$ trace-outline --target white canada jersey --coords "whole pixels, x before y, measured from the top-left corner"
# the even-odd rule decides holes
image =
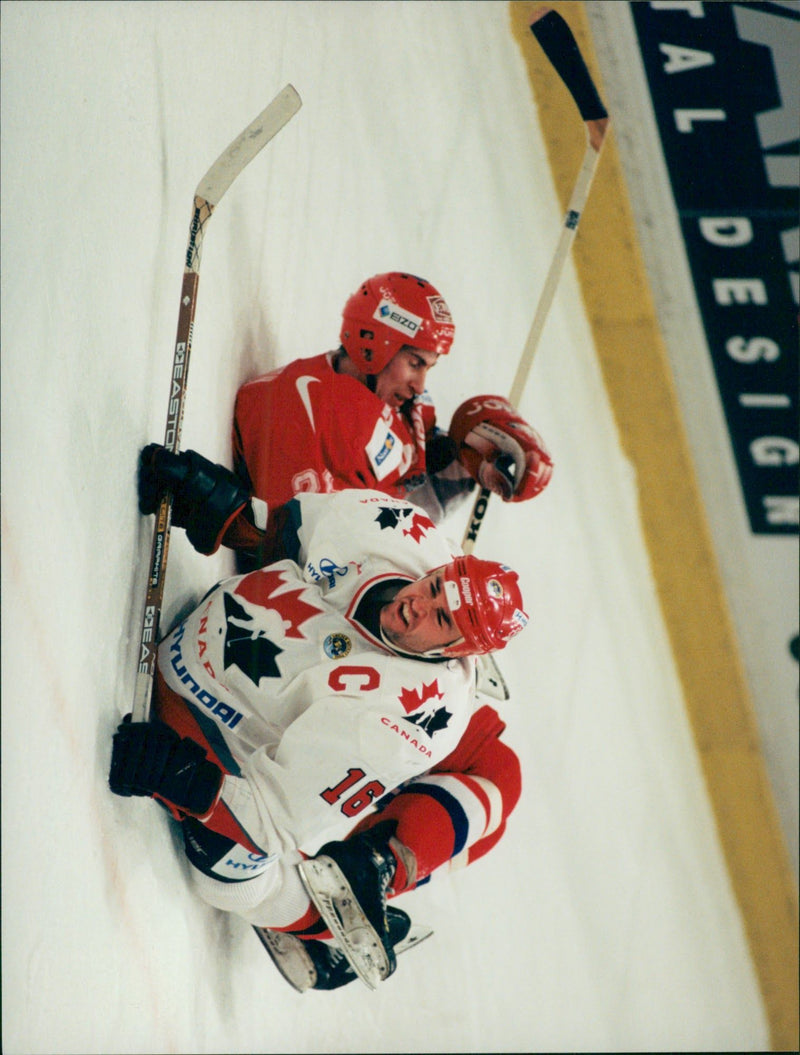
[[[344,837],[367,808],[402,783],[432,767],[456,747],[472,714],[476,663],[473,657],[433,661],[397,656],[360,619],[369,590],[394,579],[413,581],[454,558],[450,543],[418,507],[378,492],[349,490],[330,495],[301,493],[290,504],[296,523],[290,537],[296,548],[296,560],[286,559],[252,573],[222,581],[159,646],[159,667],[168,685],[214,723],[230,756],[222,799],[251,839],[270,856],[296,848],[312,854],[326,841]]]

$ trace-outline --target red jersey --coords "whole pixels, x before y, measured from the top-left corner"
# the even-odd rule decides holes
[[[241,476],[246,471],[254,494],[272,506],[282,505],[301,492],[331,492],[349,488],[371,488],[403,499],[426,479],[426,438],[434,431],[435,409],[426,393],[412,401],[409,416],[390,407],[358,380],[333,369],[331,352],[302,359],[243,384],[236,396],[233,430],[234,467]]]

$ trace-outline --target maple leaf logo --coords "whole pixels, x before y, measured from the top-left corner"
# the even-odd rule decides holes
[[[405,720],[423,730],[431,738],[440,730],[446,728],[452,715],[444,706],[436,708],[424,707],[430,700],[441,700],[443,695],[438,686],[438,678],[429,684],[423,684],[421,690],[403,688],[398,698],[407,713]],[[408,713],[416,709],[417,713],[413,714]]]
[[[375,519],[380,526],[381,530],[389,528],[393,529],[397,527],[403,515],[407,515],[410,510],[401,510],[389,507],[380,506],[378,515]]]
[[[412,516],[411,527],[409,528],[404,527],[403,532],[404,536],[411,536],[418,544],[431,528],[434,528],[434,524],[427,516],[414,512]]]
[[[400,526],[404,536],[410,536],[418,543],[434,525],[428,517],[409,508],[400,509],[388,507],[380,507],[376,521],[380,526],[382,530],[389,528],[394,529]]]
[[[301,626],[315,615],[322,613],[321,609],[304,601],[301,597],[304,587],[287,588],[287,581],[284,577],[284,573],[266,568],[245,577],[233,592],[260,607],[276,611],[283,621],[286,637],[304,640],[305,636],[301,631]]]
[[[444,707],[424,707],[429,701],[441,699],[444,693],[440,691],[438,679],[434,678],[430,685],[423,685],[421,689],[402,689],[398,698],[405,711],[404,721],[423,729],[433,740],[434,735],[441,729],[445,729],[453,716],[453,712],[448,710]],[[417,714],[411,714],[415,709]]]
[[[427,685],[423,685],[421,690],[415,688],[411,689],[403,688],[398,698],[400,702],[403,706],[407,714],[413,710],[422,706],[430,699],[442,699],[443,695],[438,686],[438,679],[435,678],[433,682]]]
[[[442,729],[446,728],[452,715],[445,707],[440,707],[433,712],[428,714],[421,712],[415,715],[408,716],[405,720],[425,731],[430,738],[433,738],[434,734]]]
[[[224,667],[227,671],[232,666],[236,666],[258,687],[262,677],[280,677],[281,673],[276,660],[283,650],[273,643],[254,623],[253,617],[229,595],[225,593],[224,602],[227,628],[224,645]]]

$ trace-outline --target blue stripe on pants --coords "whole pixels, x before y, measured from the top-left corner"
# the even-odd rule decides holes
[[[424,794],[434,799],[446,810],[450,818],[454,831],[454,848],[451,856],[455,856],[463,850],[467,842],[469,831],[469,823],[466,812],[460,803],[453,795],[439,784],[415,783],[403,789],[403,793]]]

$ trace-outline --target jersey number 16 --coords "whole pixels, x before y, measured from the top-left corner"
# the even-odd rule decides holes
[[[385,788],[378,780],[370,780],[359,787],[342,802],[340,809],[344,815],[351,818],[355,816],[371,804],[385,792]],[[348,793],[363,781],[366,776],[365,770],[358,768],[350,768],[347,774],[338,784],[321,792],[321,796],[327,803],[334,805]]]

